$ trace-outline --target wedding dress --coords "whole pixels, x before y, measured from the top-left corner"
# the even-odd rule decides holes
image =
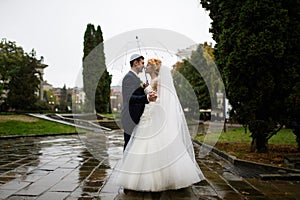
[[[124,152],[123,157],[115,167],[115,176],[114,183],[127,189],[139,191],[154,191],[152,192],[184,188],[205,179],[197,163],[196,162],[192,142],[188,129],[185,117],[176,93],[171,74],[170,69],[166,67],[161,67],[159,72],[157,93],[158,97],[157,101],[147,104],[139,123],[135,128],[133,132],[130,140]]]

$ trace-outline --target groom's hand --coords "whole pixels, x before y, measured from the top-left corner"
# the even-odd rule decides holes
[[[154,91],[150,91],[152,92],[149,92],[148,96],[149,94],[149,101],[152,102],[156,101],[157,97],[156,92]]]

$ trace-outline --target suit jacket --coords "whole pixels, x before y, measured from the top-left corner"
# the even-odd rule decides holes
[[[124,77],[122,83],[122,87],[123,105],[121,117],[122,125],[125,133],[131,135],[132,132],[135,126],[139,123],[141,115],[142,115],[146,104],[148,103],[147,96],[144,92],[144,90],[141,86],[141,80],[131,71],[129,71]]]

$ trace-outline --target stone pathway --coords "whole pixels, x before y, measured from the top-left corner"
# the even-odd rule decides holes
[[[123,137],[120,130],[107,132],[45,137],[34,137],[0,140],[0,199],[39,199],[105,199],[109,200],[114,199],[122,199],[126,200],[141,199],[176,199],[180,200],[187,199],[278,199],[300,199],[300,183],[297,181],[264,181],[257,178],[248,177],[244,178],[230,170],[233,168],[229,162],[211,153],[203,158],[196,158],[207,180],[194,185],[188,188],[175,191],[168,191],[156,193],[131,192],[124,194],[122,188],[116,187],[111,183],[113,176],[113,168],[122,155],[122,149]],[[195,144],[196,156],[199,150],[199,145]]]

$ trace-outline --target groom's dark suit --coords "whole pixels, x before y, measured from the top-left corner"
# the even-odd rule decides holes
[[[134,128],[139,122],[142,114],[144,110],[146,104],[148,103],[147,96],[144,92],[144,90],[141,86],[141,80],[131,71],[129,71],[124,77],[122,83],[123,108],[121,118],[122,124],[124,131],[124,137],[125,141],[124,148],[125,149]]]

